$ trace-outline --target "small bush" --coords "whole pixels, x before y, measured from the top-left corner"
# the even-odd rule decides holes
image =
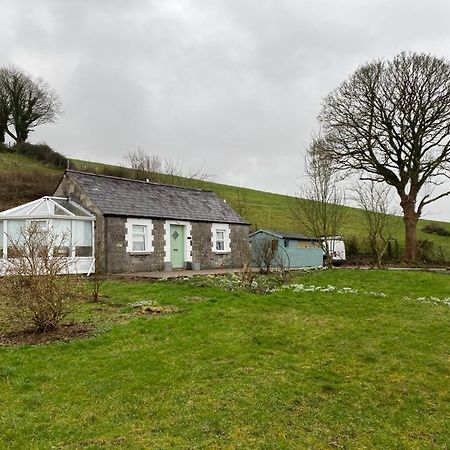
[[[388,243],[385,256],[386,260],[393,262],[397,262],[401,260],[401,251],[400,246],[397,239],[391,239]]]
[[[358,255],[359,253],[359,249],[358,240],[356,236],[351,236],[350,238],[346,240],[346,251],[347,257],[353,257]]]
[[[98,174],[113,176],[123,178],[130,178],[131,175],[130,170],[124,167],[118,166],[106,166],[97,171]]]
[[[63,155],[53,150],[52,148],[45,144],[31,144],[26,142],[24,143],[16,144],[13,148],[15,152],[19,154],[24,155],[37,160],[42,161],[52,166],[63,169],[67,167],[67,158]]]
[[[435,234],[441,236],[450,236],[450,231],[448,230],[444,227],[438,224],[431,223],[422,227],[422,231],[428,234]]]
[[[424,239],[426,240],[419,240],[418,243],[418,251],[419,259],[425,262],[430,262],[434,260],[434,245],[432,241],[428,240]]]
[[[12,151],[10,146],[4,143],[0,143],[0,153],[11,153]]]
[[[11,243],[8,251],[18,256],[7,260],[7,271],[0,284],[0,304],[2,315],[3,327],[31,329],[36,332],[45,332],[57,329],[64,317],[73,310],[75,303],[81,299],[81,285],[78,279],[67,274],[67,258],[61,256],[60,249],[64,242],[64,236],[52,236],[51,233],[43,232],[37,225],[31,225],[21,230],[19,239]]]

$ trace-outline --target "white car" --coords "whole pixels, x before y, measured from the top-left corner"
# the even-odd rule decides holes
[[[328,250],[329,256],[331,257],[333,264],[338,265],[345,263],[346,259],[346,255],[345,244],[342,236],[331,236],[327,237],[322,237],[322,242],[326,239]],[[325,251],[324,253],[324,259],[325,257]]]

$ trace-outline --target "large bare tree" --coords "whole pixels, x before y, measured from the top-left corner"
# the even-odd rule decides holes
[[[0,69],[0,141],[5,132],[17,143],[21,143],[26,141],[30,132],[37,126],[46,123],[52,123],[61,112],[61,103],[58,96],[42,79],[34,77],[17,67],[13,66]],[[13,131],[8,127],[13,126]]]
[[[321,238],[321,244],[329,266],[333,263],[329,256],[334,249],[328,247],[334,244],[334,240],[325,238],[338,235],[345,218],[346,210],[344,206],[345,198],[344,192],[339,186],[339,178],[336,166],[329,158],[328,141],[322,137],[315,137],[307,151],[306,160],[306,179],[299,187],[292,210],[294,216],[304,230],[314,237]]]
[[[425,206],[450,193],[446,189],[433,193],[435,187],[443,184],[450,176],[450,66],[449,61],[426,54],[408,53],[403,52],[391,60],[377,60],[361,66],[352,76],[324,99],[319,120],[331,145],[327,147],[331,157],[341,169],[363,171],[369,179],[386,183],[393,187],[399,198],[405,225],[405,259],[414,261],[417,256],[417,222]]]

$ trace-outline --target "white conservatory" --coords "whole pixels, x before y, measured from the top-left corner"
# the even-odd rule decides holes
[[[67,258],[66,272],[76,274],[91,274],[95,269],[94,236],[95,216],[81,206],[70,199],[58,197],[44,197],[32,202],[4,211],[0,213],[0,275],[5,274],[8,267],[8,260],[14,257],[14,245],[24,239],[23,230],[31,225],[35,225],[45,233],[51,233],[56,237],[60,237],[60,244],[58,248],[59,255]]]

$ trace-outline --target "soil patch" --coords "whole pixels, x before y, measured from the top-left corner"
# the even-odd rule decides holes
[[[94,329],[93,325],[82,323],[70,323],[61,325],[58,329],[46,332],[37,333],[32,330],[26,330],[18,332],[13,332],[2,334],[0,334],[0,346],[13,346],[26,344],[31,345],[45,344],[57,341],[69,341],[76,338],[80,338],[88,336],[92,334]]]
[[[196,303],[198,302],[209,301],[210,299],[209,297],[195,296],[190,296],[188,297],[184,297],[184,300],[188,302]]]
[[[144,306],[140,311],[141,314],[146,315],[161,315],[175,313],[180,312],[179,308],[173,305],[156,305],[152,306]]]

